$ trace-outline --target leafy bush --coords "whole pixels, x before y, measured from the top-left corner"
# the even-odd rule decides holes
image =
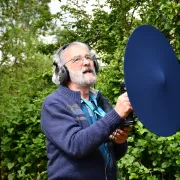
[[[47,161],[45,143],[45,136],[42,132],[40,125],[40,115],[41,107],[44,97],[51,92],[56,87],[54,86],[50,87],[52,88],[48,88],[42,91],[37,91],[35,97],[26,98],[27,101],[22,103],[18,103],[19,99],[16,97],[11,97],[11,103],[9,108],[1,116],[2,120],[1,129],[2,129],[1,136],[1,160],[2,158],[1,167],[1,178],[5,180],[8,176],[8,179],[47,179],[47,175],[46,170]],[[43,77],[47,78],[47,75]],[[38,78],[43,78],[42,76]]]
[[[150,132],[145,128],[143,126],[139,121],[134,130],[134,133],[130,136],[128,140],[129,144],[129,148],[127,154],[118,162],[118,166],[121,171],[122,175],[125,179],[138,179],[146,180],[144,179],[153,180],[159,180],[157,179],[166,180],[174,180],[172,179],[180,180],[180,160],[179,156],[180,152],[180,132],[178,132],[174,135],[169,137],[160,137],[155,135]]]

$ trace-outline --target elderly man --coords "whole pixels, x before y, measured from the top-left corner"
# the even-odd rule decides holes
[[[95,52],[86,44],[78,42],[74,42],[60,48],[55,55],[54,60],[55,69],[53,76],[53,82],[60,85],[55,92],[46,97],[42,107],[41,121],[41,125],[47,139],[46,148],[47,146],[48,168],[48,179],[51,180],[105,180],[117,180],[117,174],[116,161],[120,159],[125,153],[127,149],[127,139],[130,128],[118,129],[119,126],[132,110],[132,108],[128,98],[127,93],[122,94],[118,99],[114,109],[110,104],[106,98],[97,90],[90,87],[96,83],[96,75],[98,71],[98,64]]]

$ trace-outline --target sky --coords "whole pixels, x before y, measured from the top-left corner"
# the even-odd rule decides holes
[[[52,14],[54,14],[58,12],[60,8],[60,6],[66,2],[65,0],[62,0],[62,3],[61,3],[57,0],[51,0],[51,3],[49,3],[50,10]]]
[[[49,3],[50,10],[52,14],[54,14],[58,12],[61,5],[66,5],[64,4],[68,3],[68,0],[61,0],[61,2],[58,1],[60,0],[51,0],[51,3]],[[86,8],[87,12],[91,13],[92,9],[91,5],[94,4],[98,3],[97,2],[97,0],[90,0]],[[104,4],[105,0],[103,0],[99,1],[103,4]],[[81,0],[78,1],[80,6],[81,3]],[[106,11],[110,10],[107,8],[109,7],[105,8]]]

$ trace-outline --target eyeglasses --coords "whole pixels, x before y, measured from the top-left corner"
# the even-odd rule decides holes
[[[88,54],[84,55],[86,56],[79,55],[74,57],[66,62],[64,65],[71,61],[76,64],[81,65],[83,64],[84,60],[85,59],[89,61],[89,62],[94,61],[93,57],[92,57]]]

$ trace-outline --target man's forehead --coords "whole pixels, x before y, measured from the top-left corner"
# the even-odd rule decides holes
[[[77,45],[72,45],[66,48],[66,50],[71,52],[72,51],[77,51],[75,50],[84,51],[89,51],[87,47],[84,47],[80,45],[75,44]]]
[[[65,58],[69,56],[75,56],[83,54],[85,54],[89,53],[89,50],[85,47],[83,47],[79,45],[71,45],[69,48],[68,46],[66,50],[65,48],[64,55]]]

